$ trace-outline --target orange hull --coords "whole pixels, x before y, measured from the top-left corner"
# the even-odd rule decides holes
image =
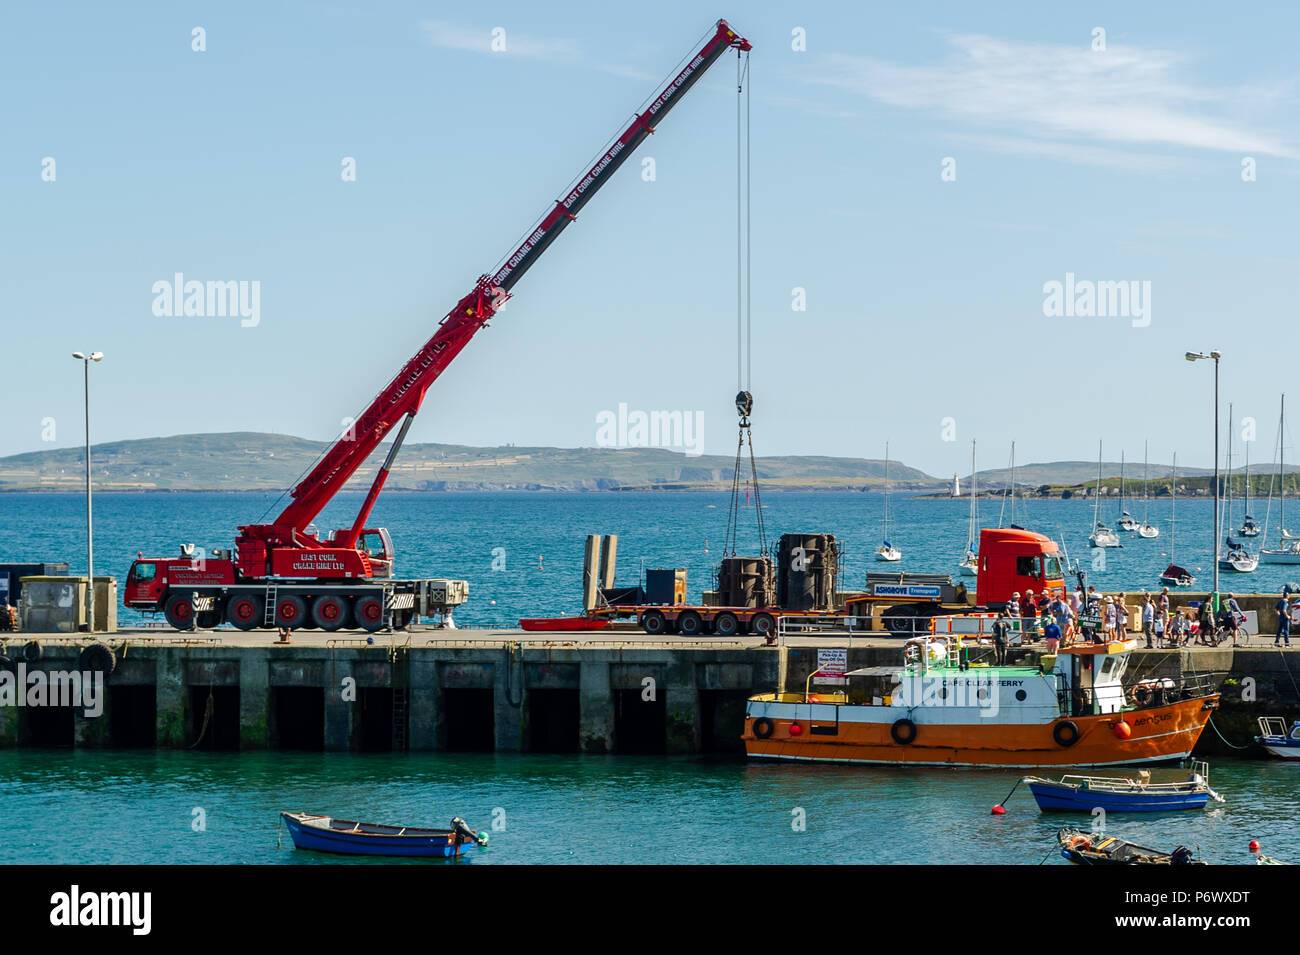
[[[772,733],[767,739],[754,735],[754,718],[747,719],[743,737],[748,756],[793,760],[872,763],[896,765],[936,765],[1027,768],[1061,766],[1097,766],[1175,760],[1190,754],[1219,699],[1217,695],[1123,713],[1069,718],[1078,727],[1079,737],[1071,746],[1061,746],[1053,738],[1053,727],[1066,719],[1044,724],[935,724],[918,722],[915,739],[907,744],[896,743],[891,736],[892,722],[832,722],[772,718]],[[1132,728],[1129,739],[1117,739],[1113,726],[1122,719]],[[790,733],[792,723],[801,724],[797,736]],[[865,707],[846,705],[839,710],[861,710]],[[905,717],[908,711],[899,707],[898,716]],[[874,710],[893,710],[889,707],[870,707]]]

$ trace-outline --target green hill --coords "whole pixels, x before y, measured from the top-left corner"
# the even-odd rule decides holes
[[[729,488],[735,459],[718,455],[691,457],[670,450],[647,448],[628,449],[523,447],[480,448],[439,444],[405,444],[386,486],[398,490],[591,490]],[[99,444],[92,448],[93,474],[97,490],[260,490],[289,488],[310,469],[329,444],[285,435],[241,432],[176,436]],[[873,489],[884,486],[884,461],[819,456],[788,456],[757,459],[764,486],[774,489]],[[84,461],[81,449],[70,448],[26,453],[0,458],[0,490],[77,489],[84,486]],[[889,476],[899,490],[933,490],[941,482],[919,470],[891,461]],[[359,470],[350,487],[367,486],[383,456],[382,448]]]

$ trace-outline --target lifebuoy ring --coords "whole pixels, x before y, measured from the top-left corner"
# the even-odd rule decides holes
[[[766,739],[772,736],[774,729],[774,724],[772,720],[762,716],[754,721],[752,729],[755,737],[759,739]]]
[[[892,724],[890,734],[894,742],[899,745],[909,745],[915,740],[917,733],[917,728],[915,723],[909,719],[903,718]]]
[[[1138,684],[1133,691],[1133,697],[1134,703],[1140,706],[1150,706],[1154,699],[1154,693],[1153,689],[1150,685],[1142,684]]]
[[[1052,733],[1055,742],[1061,746],[1067,748],[1073,745],[1079,738],[1080,734],[1078,726],[1073,721],[1065,720],[1055,724]]]

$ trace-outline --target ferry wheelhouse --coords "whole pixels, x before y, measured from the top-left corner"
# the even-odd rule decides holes
[[[803,693],[765,693],[749,698],[743,738],[748,756],[760,758],[874,764],[997,767],[1103,766],[1179,760],[1190,755],[1219,698],[1209,677],[1194,677],[1178,683],[1169,679],[1125,682],[1124,677],[1136,640],[1075,644],[1061,650],[1047,671],[1041,666],[991,666],[969,660],[971,648],[958,634],[943,639],[930,635],[907,642],[902,665],[863,668],[846,673],[846,690],[811,692],[812,674]]]

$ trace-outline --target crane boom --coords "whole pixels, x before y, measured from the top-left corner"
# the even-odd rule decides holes
[[[270,549],[278,546],[354,548],[412,418],[419,411],[426,391],[480,328],[484,327],[510,296],[511,289],[654,128],[713,63],[729,49],[749,52],[751,44],[732,30],[725,20],[719,20],[713,33],[680,70],[612,142],[598,160],[548,212],[492,274],[481,275],[472,289],[441,320],[434,334],[379,393],[290,493],[291,501],[273,523],[241,526],[238,543],[242,573],[264,573]],[[323,543],[303,531],[398,424],[403,428],[376,476],[352,527]]]

